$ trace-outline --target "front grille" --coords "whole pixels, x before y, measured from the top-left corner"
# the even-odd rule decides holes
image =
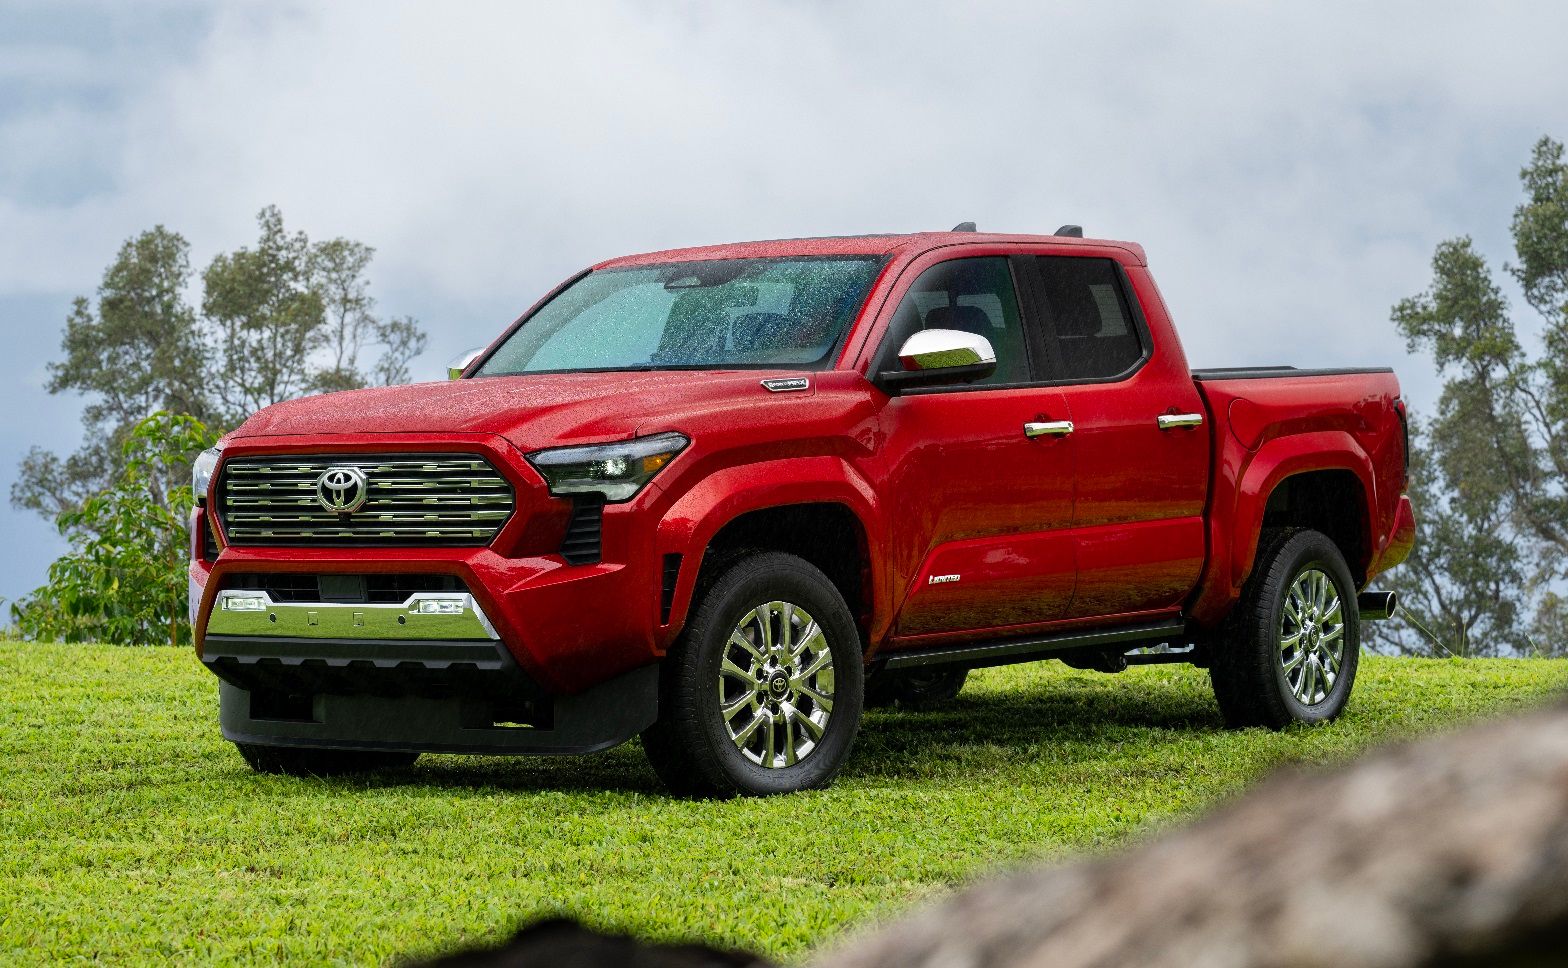
[[[508,482],[488,461],[476,455],[347,455],[235,458],[224,463],[218,487],[218,509],[229,545],[370,545],[379,546],[484,545],[494,538],[514,509],[514,494]],[[357,467],[366,477],[365,503],[351,514],[328,511],[317,498],[317,482],[328,468]]]

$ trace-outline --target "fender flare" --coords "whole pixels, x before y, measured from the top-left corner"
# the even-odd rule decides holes
[[[1233,531],[1232,561],[1236,587],[1246,580],[1253,566],[1266,507],[1270,498],[1285,479],[1305,473],[1330,470],[1351,472],[1358,480],[1362,494],[1364,521],[1369,528],[1377,521],[1375,484],[1371,459],[1350,434],[1340,431],[1326,431],[1276,439],[1263,446],[1249,463],[1237,490],[1237,509]],[[1369,537],[1368,549],[1374,548],[1376,539]]]
[[[1377,521],[1375,480],[1371,458],[1347,431],[1329,430],[1282,436],[1267,441],[1241,465],[1234,490],[1235,498],[1228,512],[1210,515],[1210,551],[1217,559],[1203,581],[1203,586],[1189,613],[1198,626],[1211,626],[1221,620],[1237,598],[1254,565],[1266,508],[1270,497],[1286,479],[1306,473],[1341,470],[1354,475],[1362,492],[1364,524],[1371,529]],[[1368,535],[1368,549],[1375,554],[1377,537]],[[1351,563],[1352,569],[1366,567],[1370,562]]]
[[[668,647],[685,623],[704,553],[719,530],[746,513],[799,504],[839,504],[859,520],[866,542],[872,621],[885,620],[888,595],[884,522],[880,502],[872,486],[845,461],[831,455],[773,460],[729,467],[707,476],[672,503],[657,525],[654,541],[656,555],[679,554],[683,556],[667,623],[660,628],[661,647]],[[874,625],[870,631],[874,642],[881,630]]]

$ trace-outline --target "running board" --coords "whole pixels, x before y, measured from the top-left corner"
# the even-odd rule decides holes
[[[1017,638],[904,652],[893,652],[886,656],[883,668],[894,669],[933,665],[958,664],[973,668],[1011,664],[1051,658],[1059,652],[1114,645],[1125,645],[1130,648],[1141,642],[1161,642],[1181,637],[1185,631],[1185,622],[1179,618],[1146,624]]]

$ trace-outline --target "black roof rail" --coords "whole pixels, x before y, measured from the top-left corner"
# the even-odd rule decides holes
[[[1059,237],[1067,237],[1082,238],[1084,234],[1082,226],[1074,224],[1065,224],[1058,228],[1052,235]]]

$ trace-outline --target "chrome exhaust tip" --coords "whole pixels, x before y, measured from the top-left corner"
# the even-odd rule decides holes
[[[1357,598],[1358,609],[1361,620],[1366,621],[1386,620],[1392,617],[1397,608],[1397,594],[1392,591],[1367,591],[1359,594]]]

